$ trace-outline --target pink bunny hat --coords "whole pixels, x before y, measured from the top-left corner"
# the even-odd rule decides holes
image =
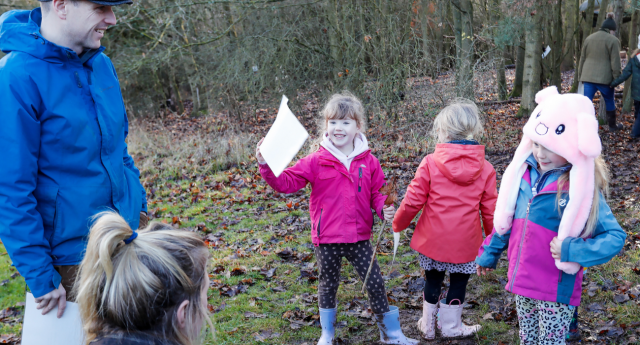
[[[568,237],[578,237],[586,225],[593,200],[594,184],[594,161],[601,152],[601,143],[598,133],[598,123],[595,116],[593,104],[587,97],[577,94],[559,94],[555,85],[539,91],[534,99],[538,104],[523,129],[524,134],[512,160],[502,177],[494,218],[494,227],[501,236],[511,228],[521,179],[527,167],[525,161],[531,154],[534,141],[566,159],[573,166],[570,173],[569,201],[564,211],[558,230],[558,237],[561,241]],[[569,274],[574,274],[581,268],[578,263],[556,261],[557,268]]]

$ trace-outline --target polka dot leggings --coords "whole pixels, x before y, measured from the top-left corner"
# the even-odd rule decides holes
[[[516,294],[516,304],[520,329],[519,333],[522,345],[546,345],[565,344],[566,336],[576,307],[562,303],[543,301],[521,296]]]
[[[362,280],[365,278],[370,262],[373,253],[373,249],[369,240],[352,243],[321,244],[315,248],[315,253],[319,269],[319,281],[318,292],[319,308],[331,309],[336,307],[336,297],[338,288],[340,281],[340,277],[342,258],[345,257],[351,263]],[[384,283],[379,266],[376,259],[374,263],[366,288],[368,293],[371,308],[374,314],[382,314],[390,311],[386,293]]]

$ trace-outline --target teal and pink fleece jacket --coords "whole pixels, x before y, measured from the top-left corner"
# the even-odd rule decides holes
[[[568,274],[558,269],[555,264],[550,252],[550,243],[558,234],[558,229],[563,211],[569,200],[568,182],[560,199],[556,200],[558,185],[557,180],[562,173],[570,169],[570,165],[541,173],[532,154],[527,160],[528,167],[521,180],[512,227],[502,236],[494,230],[484,241],[480,248],[476,262],[480,267],[495,268],[502,252],[508,249],[508,281],[505,289],[512,293],[543,301],[558,302],[575,306],[580,306],[583,275],[583,270],[579,270],[577,274]],[[599,203],[599,218],[591,238],[584,239],[568,237],[562,243],[561,262],[575,262],[586,268],[605,263],[617,255],[624,245],[626,235],[613,215],[602,194]]]

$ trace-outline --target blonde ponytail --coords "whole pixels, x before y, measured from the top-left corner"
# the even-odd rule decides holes
[[[608,166],[601,155],[595,159],[594,170],[595,175],[593,200],[588,218],[584,229],[580,236],[582,238],[590,238],[595,228],[596,228],[599,215],[599,208],[600,198],[603,197],[608,198],[609,194],[609,183],[610,175]],[[556,205],[563,194],[563,187],[565,183],[569,181],[569,170],[559,177],[558,182],[558,191],[556,197]]]
[[[115,332],[138,332],[149,333],[185,345],[199,344],[200,334],[186,334],[177,327],[176,313],[180,304],[185,300],[189,301],[186,310],[186,324],[193,325],[207,323],[212,327],[207,311],[202,305],[202,293],[206,280],[206,269],[209,253],[202,240],[194,233],[178,230],[161,223],[153,223],[139,232],[137,238],[126,245],[124,241],[132,237],[133,231],[122,217],[112,212],[104,212],[95,216],[95,222],[91,228],[85,256],[81,264],[75,289],[88,344],[100,334]]]

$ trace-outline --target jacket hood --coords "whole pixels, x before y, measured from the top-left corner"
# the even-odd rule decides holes
[[[365,152],[369,149],[368,142],[364,134],[360,133],[357,134],[354,140],[354,151],[350,154],[348,156],[343,153],[337,148],[334,145],[329,138],[327,133],[325,133],[321,145],[343,164],[349,171],[350,165],[354,158]]]
[[[57,45],[47,40],[41,35],[40,30],[42,19],[41,8],[36,8],[30,11],[28,10],[14,10],[6,12],[0,16],[0,50],[7,54],[14,51],[26,53],[36,58],[49,62],[58,63],[67,61],[77,54],[71,49]],[[104,49],[92,50],[92,56]]]
[[[483,145],[470,145],[450,144],[437,144],[433,157],[438,169],[451,181],[461,185],[470,185],[481,175],[485,160],[485,149]]]

